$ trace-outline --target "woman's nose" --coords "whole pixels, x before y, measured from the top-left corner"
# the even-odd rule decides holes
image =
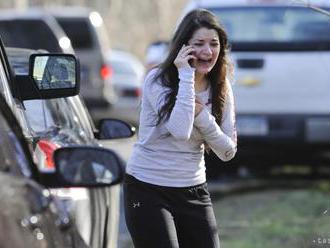
[[[203,52],[208,55],[211,54],[212,54],[212,50],[209,44],[208,46],[207,43],[204,47]]]

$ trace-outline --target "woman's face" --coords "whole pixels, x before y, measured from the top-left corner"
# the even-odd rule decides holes
[[[220,52],[220,44],[218,35],[216,30],[202,27],[194,32],[192,38],[188,42],[188,44],[193,46],[194,50],[193,55],[197,58],[190,62],[192,67],[196,68],[196,73],[202,74],[204,75],[211,71],[216,62]]]

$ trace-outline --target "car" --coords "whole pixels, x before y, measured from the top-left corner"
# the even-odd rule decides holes
[[[330,94],[329,74],[326,65],[330,64],[330,27],[329,16],[306,6],[302,2],[276,0],[272,1],[258,0],[201,0],[203,1],[189,1],[181,16],[196,8],[204,8],[210,10],[217,16],[227,32],[231,46],[231,55],[235,70],[233,89],[235,97],[237,116],[236,120],[238,136],[238,153],[232,163],[237,166],[242,165],[256,173],[268,173],[272,167],[283,164],[309,164],[312,160],[315,167],[324,161],[330,144]],[[311,0],[308,5],[329,11],[330,7],[329,1]],[[222,162],[213,158],[206,162],[215,166]]]
[[[54,16],[71,41],[75,53],[80,60],[81,68],[81,93],[85,100],[87,106],[91,111],[98,110],[106,110],[115,103],[117,99],[112,83],[112,68],[106,62],[106,53],[110,48],[109,37],[101,15],[97,11],[84,7],[68,7],[60,6],[62,7],[54,8],[56,7],[46,9],[50,15]]]
[[[57,22],[55,18],[42,11],[43,10],[34,9],[24,10],[2,9],[0,12],[0,30],[1,38],[5,46],[12,47],[28,48],[37,50],[38,49],[43,49],[55,53],[69,53],[74,54],[74,51],[71,45],[71,41]]]
[[[25,137],[29,142],[31,149],[34,153],[38,167],[42,171],[51,171],[55,168],[52,156],[56,150],[60,147],[71,145],[87,145],[98,146],[96,138],[101,139],[107,139],[111,137],[127,137],[131,135],[131,127],[125,123],[109,119],[103,121],[100,127],[101,131],[92,128],[92,122],[88,117],[88,113],[82,104],[79,97],[76,92],[71,93],[70,97],[66,97],[62,94],[55,94],[47,96],[54,99],[40,99],[40,92],[36,92],[36,96],[32,97],[27,94],[30,90],[24,89],[28,83],[25,78],[33,76],[25,74],[35,71],[31,69],[28,71],[29,63],[29,56],[33,51],[26,49],[10,48],[6,50],[10,53],[9,59],[17,74],[15,75],[16,87],[8,81],[3,83],[4,94],[7,95],[9,100],[15,97],[15,100],[11,100],[11,106],[15,111],[19,110],[17,114],[21,124],[24,128],[25,132]],[[93,189],[89,189],[87,193],[85,189],[81,189],[51,190],[54,194],[65,200],[67,207],[72,210],[76,218],[75,222],[84,241],[92,247],[99,247],[103,245],[109,245],[116,243],[118,218],[116,214],[118,210],[119,198],[119,187],[111,187],[113,188]],[[37,53],[35,58],[54,57],[59,59],[68,55]],[[66,92],[69,89],[61,89],[62,84],[58,85],[58,90]],[[19,92],[14,93],[9,90],[11,88],[16,88]],[[116,133],[110,132],[114,128],[114,124],[116,129]],[[44,91],[49,90],[44,87],[40,87]],[[77,204],[71,204],[73,198]],[[10,78],[10,72],[7,77]],[[125,133],[119,134],[120,131]]]
[[[169,42],[164,40],[156,40],[158,41],[154,41],[149,44],[146,50],[145,62],[147,70],[148,71],[150,71],[153,67],[157,66],[161,63],[162,63],[164,59],[167,55],[168,54]]]
[[[54,171],[41,172],[33,161],[29,145],[15,116],[5,96],[3,91],[0,95],[0,155],[1,159],[0,174],[2,185],[0,192],[0,218],[3,228],[0,240],[2,247],[59,247],[88,247],[77,230],[73,221],[62,202],[48,192],[53,188],[76,187],[107,187],[117,184],[122,180],[124,171],[118,156],[114,152],[100,147],[80,146],[65,147],[57,149],[54,154]],[[13,80],[7,77],[9,70],[2,48],[1,50],[0,65],[0,81],[3,85],[7,85],[7,80]],[[80,170],[83,165],[84,170]]]
[[[117,118],[128,122],[135,126],[137,126],[139,122],[139,109],[142,91],[142,86],[144,78],[145,72],[145,68],[141,62],[132,54],[121,50],[113,49],[107,53],[107,62],[111,67],[113,71],[112,81],[117,97],[118,97],[116,103],[112,107],[109,112],[98,113],[96,112],[91,114],[99,117],[94,117],[94,119],[99,119],[103,115],[107,114],[113,118]]]
[[[75,54],[71,41],[72,37],[69,38],[55,18],[45,9],[35,7],[24,10],[11,10],[5,9],[0,11],[0,31],[3,41],[7,47],[14,47],[27,48],[36,50],[40,49],[55,53],[68,53]],[[86,55],[84,48],[82,51],[76,47],[81,63],[80,77],[81,77],[81,94],[83,99],[88,107],[107,109],[116,100],[116,96],[112,87],[110,79],[111,73],[111,69],[104,64],[102,54],[99,47],[95,48],[95,44],[98,40],[94,42],[94,38],[95,33],[90,34],[93,40],[92,47],[92,51]],[[89,58],[95,59],[99,63],[89,63]],[[76,46],[76,40],[72,43]],[[97,72],[94,71],[97,66]],[[96,32],[93,28],[92,32]]]

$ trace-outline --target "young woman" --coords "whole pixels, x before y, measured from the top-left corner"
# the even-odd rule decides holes
[[[141,107],[139,137],[127,166],[127,172],[124,184],[125,208],[126,223],[136,248],[170,248],[174,247],[187,248],[207,248],[220,247],[216,222],[206,182],[205,165],[203,156],[205,147],[212,149],[220,159],[227,161],[233,158],[236,152],[236,138],[233,96],[230,84],[226,78],[228,69],[227,54],[227,35],[213,14],[206,10],[195,10],[185,16],[173,37],[167,59],[158,67],[149,72],[145,80]]]

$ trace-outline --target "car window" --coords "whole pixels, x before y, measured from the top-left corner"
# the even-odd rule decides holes
[[[13,112],[15,116],[18,120],[22,128],[22,130],[25,136],[30,138],[31,136],[30,129],[27,122],[25,117],[24,108],[19,100],[13,98],[12,93],[9,87],[8,75],[6,75],[4,68],[1,63],[0,68],[0,93],[4,96],[7,103]]]
[[[88,19],[82,18],[73,19],[67,18],[57,18],[57,20],[71,41],[71,43],[74,49],[88,49],[93,47],[93,42],[92,31],[88,22]]]
[[[80,114],[76,110],[70,101],[66,98],[57,98],[59,99],[37,100],[33,100],[23,101],[26,108],[26,112],[27,118],[31,128],[37,135],[41,135],[46,132],[59,129],[63,129],[74,130],[81,138],[90,137],[90,132],[86,128],[82,122]]]
[[[294,42],[299,43],[318,42],[329,43],[330,39],[330,26],[329,17],[307,8],[293,7],[261,7],[239,7],[217,8],[211,9],[219,18],[224,25],[230,39],[233,43],[238,42],[269,42],[273,43]]]
[[[131,65],[123,61],[113,60],[111,60],[111,65],[115,73],[122,74],[135,74],[135,72]]]
[[[5,45],[5,46],[16,47],[28,48],[33,49],[44,49],[50,52],[62,52],[57,39],[49,27],[44,21],[38,20],[12,20],[8,21],[4,20],[0,20],[0,29],[1,37]]]
[[[93,132],[94,128],[93,123],[86,106],[84,105],[79,96],[68,97],[68,102],[70,102],[70,105],[73,112],[78,116],[79,116],[80,123],[86,133],[87,136],[92,139],[94,138],[94,136]]]
[[[2,161],[0,164],[0,171],[8,171],[23,174],[28,177],[32,174],[30,170],[28,162],[18,139],[8,123],[2,114],[0,114],[0,160]]]

